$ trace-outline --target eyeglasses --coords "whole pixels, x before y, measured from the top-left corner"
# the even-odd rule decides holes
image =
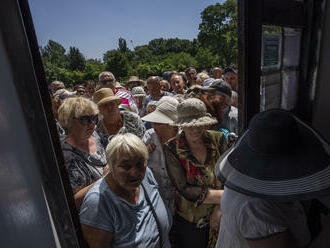
[[[116,80],[114,79],[108,79],[104,80],[101,80],[100,83],[104,85],[108,83],[108,82],[111,83],[112,83]]]
[[[96,125],[98,122],[98,115],[84,115],[86,116],[81,116],[77,118],[74,117],[73,119],[75,119],[79,120],[82,125],[87,125],[91,123],[92,122],[94,122]]]

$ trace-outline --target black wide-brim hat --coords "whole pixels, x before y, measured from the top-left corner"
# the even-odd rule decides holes
[[[286,202],[290,201],[307,200],[330,194],[330,146],[317,132],[290,112],[283,110],[279,110],[275,109],[259,113],[252,118],[248,129],[237,142],[234,147],[229,150],[218,160],[216,170],[219,179],[223,181],[227,187],[244,194],[269,200]]]

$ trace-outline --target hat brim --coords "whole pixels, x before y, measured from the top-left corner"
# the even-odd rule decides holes
[[[132,96],[136,97],[145,97],[147,95],[145,94],[136,94]]]
[[[174,120],[173,120],[167,116],[156,109],[156,110],[148,114],[141,118],[144,121],[154,123],[169,124],[173,124],[174,122]]]
[[[117,102],[118,105],[122,103],[122,99],[116,96],[109,96],[111,97],[106,97],[98,102],[97,105],[99,106],[107,103],[110,102],[114,101]]]
[[[143,84],[145,82],[142,80],[131,80],[133,81],[128,81],[128,84],[136,82]]]
[[[305,124],[301,122],[298,126],[303,131],[316,136],[324,148],[324,151],[317,151],[307,144],[300,145],[286,153],[272,154],[261,154],[249,147],[247,139],[249,133],[248,129],[232,149],[227,152],[218,160],[217,165],[219,173],[219,179],[223,181],[227,187],[244,194],[269,200],[282,202],[289,201],[307,200],[330,194],[330,162],[329,155],[330,149],[328,144],[313,130]]]
[[[197,118],[184,118],[177,121],[170,125],[173,125],[171,126],[186,127],[193,127],[210,126],[215,124],[219,122],[216,119],[206,115],[206,116],[201,117]]]

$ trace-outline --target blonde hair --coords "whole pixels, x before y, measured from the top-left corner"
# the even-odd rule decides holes
[[[197,80],[196,78],[196,83],[200,85],[202,85],[204,81],[205,80],[209,78],[209,76],[206,72],[203,72],[199,73]]]
[[[68,98],[64,100],[58,111],[58,120],[63,128],[67,130],[71,128],[73,118],[77,118],[84,115],[89,114],[98,114],[99,112],[97,105],[88,99],[83,97],[71,97],[73,98]]]
[[[148,160],[148,151],[146,146],[142,141],[140,138],[133,134],[129,133],[124,133],[126,134],[118,134],[112,138],[106,148],[106,156],[108,164],[109,164],[110,170],[112,170],[114,164],[121,161],[123,157],[123,155],[127,155],[129,153],[138,157],[143,158],[145,162],[146,161]]]

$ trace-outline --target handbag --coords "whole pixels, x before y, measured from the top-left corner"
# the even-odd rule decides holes
[[[159,233],[159,247],[161,248],[163,243],[163,237],[162,235],[160,222],[156,212],[155,211],[155,210],[150,199],[148,194],[143,184],[144,183],[141,183],[142,189],[143,187],[144,194],[148,204],[149,205],[156,222],[158,231]]]

